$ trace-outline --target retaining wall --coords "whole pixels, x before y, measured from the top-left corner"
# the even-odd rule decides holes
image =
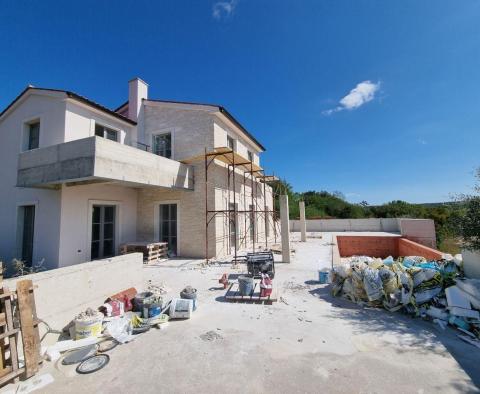
[[[391,255],[397,256],[399,252],[398,247],[398,241],[400,237],[392,236],[337,236],[337,243],[340,255],[343,257],[357,255],[362,255],[385,258]]]
[[[143,255],[139,253],[133,253],[103,260],[99,260],[10,279],[3,280],[3,284],[12,290],[16,290],[16,282],[21,279],[31,279],[35,287],[35,298],[38,317],[46,322],[54,329],[61,329],[67,324],[79,313],[89,307],[96,308],[102,304],[107,297],[133,286],[139,290],[143,288]],[[41,324],[41,333],[46,331]]]
[[[437,260],[442,258],[442,253],[439,251],[429,247],[420,244],[411,240],[403,238],[399,238],[397,242],[398,242],[398,256],[422,256],[429,260]]]
[[[372,218],[368,219],[312,219],[306,221],[306,230],[309,232],[344,232],[349,231],[392,232],[400,232],[400,229],[398,219],[394,218]],[[290,232],[300,232],[300,220],[290,220]]]
[[[377,257],[384,258],[390,256],[396,257],[403,256],[422,256],[427,259],[434,260],[442,259],[443,254],[439,251],[399,236],[368,236],[370,235],[349,236],[337,235],[332,238],[333,247],[332,260],[332,265],[338,265],[341,261],[341,257],[348,257],[356,255],[364,255],[372,257]]]

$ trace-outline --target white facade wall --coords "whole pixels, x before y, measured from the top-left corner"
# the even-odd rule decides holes
[[[59,254],[59,268],[91,260],[90,251],[92,206],[96,204],[103,205],[116,205],[115,247],[118,254],[120,244],[137,240],[136,230],[137,222],[137,189],[116,185],[91,184],[78,186],[63,186],[61,193],[61,212]]]
[[[54,92],[40,93],[33,91],[20,100],[0,122],[0,176],[3,186],[0,190],[0,260],[8,265],[14,257],[20,257],[19,242],[17,234],[17,214],[19,205],[35,205],[35,218],[33,256],[34,263],[44,260],[44,267],[49,269],[88,261],[90,249],[87,238],[88,199],[118,200],[122,205],[121,211],[125,217],[125,224],[120,227],[118,241],[123,239],[136,240],[136,189],[97,185],[71,187],[63,187],[63,190],[16,187],[19,154],[22,150],[25,122],[40,119],[39,149],[69,141],[94,135],[95,121],[120,131],[124,142],[129,142],[136,133],[134,127],[93,109],[89,110],[82,105],[67,99],[63,93]]]
[[[17,237],[17,214],[19,205],[36,205],[35,228],[35,233],[33,249],[33,261],[37,262],[44,258],[46,268],[53,268],[58,260],[58,248],[60,229],[60,192],[55,190],[16,188],[18,155],[22,150],[22,142],[25,123],[35,119],[40,119],[40,137],[39,146],[43,147],[62,142],[64,137],[65,113],[65,102],[58,95],[44,96],[33,94],[25,99],[9,114],[0,121],[0,178],[2,182],[0,193],[0,258],[7,266],[13,258],[20,256]]]
[[[117,141],[131,146],[136,139],[136,127],[132,125],[131,126],[113,117],[94,110],[74,101],[69,101],[66,103],[65,124],[65,135],[64,142],[85,138],[95,135],[95,124],[97,123],[114,130],[118,131],[119,141]]]

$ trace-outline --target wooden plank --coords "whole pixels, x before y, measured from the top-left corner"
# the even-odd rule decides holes
[[[32,307],[30,303],[29,289],[32,285],[32,280],[22,280],[17,282],[17,299],[20,319],[21,331],[25,362],[25,378],[28,378],[34,375],[39,370],[38,366],[39,358],[37,338],[34,330],[33,313]]]
[[[13,370],[9,373],[6,375],[0,378],[0,386],[10,381],[15,379],[25,371],[25,368],[19,368],[21,369]]]
[[[12,369],[12,375],[10,379],[6,380],[7,381],[11,380],[16,378],[19,374],[16,374],[19,368],[18,362],[17,343],[17,339],[15,335],[9,338],[9,344],[10,358]],[[11,300],[9,297],[3,299],[5,310],[7,325],[7,331],[14,330],[14,329]],[[10,292],[7,287],[0,288],[0,293],[5,294],[9,294]],[[3,379],[8,378],[5,376]]]
[[[37,314],[34,293],[34,287],[32,286],[29,290],[29,301],[32,312],[34,331],[35,341],[37,346],[36,353],[38,355],[38,359],[37,361],[40,365],[43,361],[41,355],[41,344],[40,340],[39,321]],[[35,288],[37,287],[36,285]]]

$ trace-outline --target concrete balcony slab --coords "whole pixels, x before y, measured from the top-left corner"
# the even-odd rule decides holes
[[[193,167],[189,165],[153,154],[136,148],[95,136],[46,147],[20,153],[18,161],[17,187],[55,187],[62,184],[70,185],[105,182],[122,184],[141,187],[160,187],[170,189],[178,189],[193,190],[194,184]]]

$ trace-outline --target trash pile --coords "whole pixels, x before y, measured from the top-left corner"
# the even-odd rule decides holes
[[[109,363],[109,356],[105,353],[120,344],[126,343],[135,339],[137,335],[148,331],[153,327],[163,329],[167,327],[170,319],[189,319],[197,307],[197,290],[188,285],[180,293],[180,298],[173,298],[164,304],[164,296],[166,292],[164,284],[157,286],[149,284],[147,291],[139,293],[133,288],[125,290],[108,298],[97,310],[89,308],[75,317],[72,321],[64,330],[64,334],[71,339],[59,341],[46,349],[45,356],[51,361],[56,361],[62,357],[62,365],[78,364],[76,370],[80,374],[95,372]]]
[[[431,319],[443,329],[449,324],[459,329],[472,340],[476,341],[480,334],[480,280],[463,278],[462,263],[462,255],[444,255],[444,259],[436,261],[430,261],[420,256],[408,256],[395,259],[391,256],[385,259],[362,256],[353,256],[331,270],[330,277],[333,296],[340,296],[362,305],[367,305],[375,307],[382,307],[391,312],[401,311],[410,315]],[[480,341],[474,344],[480,347]]]

